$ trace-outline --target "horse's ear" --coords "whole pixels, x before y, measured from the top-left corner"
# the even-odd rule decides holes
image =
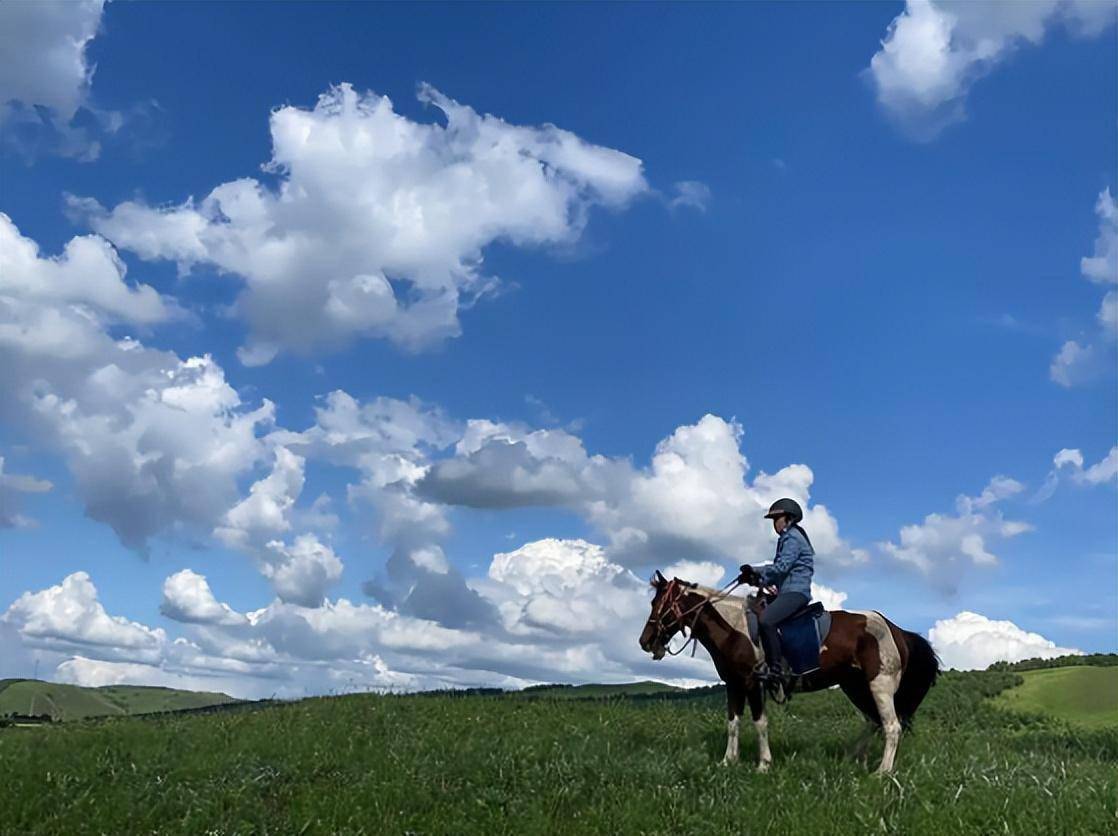
[[[658,589],[663,587],[667,583],[666,579],[658,569],[653,574],[650,583],[651,586]]]

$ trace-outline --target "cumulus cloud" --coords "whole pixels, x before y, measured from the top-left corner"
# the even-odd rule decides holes
[[[189,569],[185,569],[166,578],[163,585],[163,598],[160,608],[162,614],[174,620],[187,623],[210,624],[225,626],[235,626],[248,623],[246,617],[225,604],[217,601],[205,577]]]
[[[96,589],[87,573],[77,572],[65,578],[62,583],[36,593],[26,592],[13,602],[0,619],[17,628],[21,637],[32,647],[41,647],[63,652],[72,651],[91,653],[102,658],[151,661],[158,658],[166,637],[164,632],[120,617],[110,616],[98,600]]]
[[[881,107],[903,129],[918,140],[933,139],[944,127],[965,117],[965,100],[972,85],[1025,45],[1040,45],[1053,28],[1062,25],[1077,36],[1094,36],[1105,30],[1115,19],[1114,3],[1083,0],[1036,0],[1026,3],[982,3],[941,0],[907,0],[905,10],[890,23],[879,51],[872,58],[867,73]]]
[[[251,486],[248,496],[231,508],[214,532],[216,538],[228,546],[246,552],[254,557],[262,574],[269,579],[281,600],[313,607],[321,603],[328,588],[340,578],[344,566],[330,545],[322,543],[317,534],[309,532],[298,535],[290,543],[281,539],[292,527],[295,505],[304,487],[304,459],[281,446],[274,449],[274,461],[271,473]]]
[[[223,690],[238,696],[296,696],[330,691],[477,686],[520,687],[539,682],[630,681],[651,678],[692,685],[713,679],[708,659],[683,657],[653,663],[636,642],[650,609],[648,583],[609,559],[607,549],[584,540],[545,539],[494,555],[485,575],[468,579],[468,590],[496,614],[492,620],[460,627],[375,604],[326,599],[311,606],[278,598],[261,609],[241,614],[217,600],[204,577],[188,569],[174,574],[164,582],[162,613],[183,624],[188,636],[171,640],[165,633],[106,613],[87,574],[78,572],[48,590],[22,595],[0,619],[0,629],[17,629],[21,647],[46,647],[60,653],[55,679],[93,685],[127,682]],[[684,562],[676,568],[693,580],[718,580],[719,566]],[[845,594],[819,586],[812,592],[829,607],[841,607]]]
[[[995,476],[977,497],[962,495],[956,498],[956,514],[928,514],[922,523],[903,526],[899,535],[899,543],[887,542],[878,545],[884,554],[900,565],[913,569],[949,589],[953,589],[963,571],[970,566],[990,567],[998,564],[998,558],[988,550],[988,541],[1009,539],[1031,530],[1032,526],[1023,522],[1006,519],[996,505],[1004,500],[1020,494],[1025,488],[1021,483],[1004,476]]]
[[[95,236],[73,238],[58,257],[44,256],[5,214],[0,216],[0,387],[7,397],[0,399],[0,417],[65,456],[89,516],[110,525],[124,544],[142,552],[153,535],[178,528],[211,529],[237,497],[237,478],[250,470],[266,451],[256,432],[271,423],[274,409],[269,402],[249,411],[225,378],[223,369],[208,356],[186,358],[149,348],[130,336],[114,337],[114,331],[151,326],[177,316],[178,307],[149,286],[126,283],[124,266],[109,243]]]
[[[832,567],[865,561],[866,553],[851,548],[839,537],[837,524],[824,505],[808,503],[814,475],[806,465],[791,465],[772,474],[760,473],[747,481],[748,463],[740,448],[743,431],[740,425],[709,414],[693,425],[681,426],[658,445],[647,468],[635,469],[629,460],[587,454],[580,439],[562,430],[538,430],[481,420],[470,421],[451,458],[435,462],[417,484],[421,494],[444,503],[485,508],[558,505],[576,509],[608,537],[611,558],[627,566],[647,566],[692,555],[702,559],[758,560],[770,556],[774,537],[762,513],[781,495],[796,498],[805,508],[805,522],[817,551]]]
[[[397,113],[388,97],[359,93],[346,83],[324,93],[311,111],[288,105],[271,113],[273,155],[267,169],[280,180],[276,189],[249,177],[219,185],[202,201],[161,208],[127,201],[107,212],[91,200],[71,199],[72,209],[85,213],[96,230],[145,259],[172,259],[184,270],[207,264],[244,282],[236,307],[252,329],[240,359],[251,365],[266,363],[280,350],[303,352],[335,348],[355,338],[384,338],[414,350],[459,334],[458,309],[494,289],[498,281],[482,271],[483,251],[498,239],[519,246],[558,245],[578,239],[592,206],[619,208],[648,190],[638,158],[588,142],[555,126],[522,127],[473,110],[424,85],[419,100],[440,109],[447,124],[417,122]]]
[[[996,661],[1014,662],[1032,658],[1052,658],[1071,654],[1082,655],[1082,650],[1061,647],[1037,633],[1027,632],[1010,621],[995,621],[974,612],[962,611],[952,618],[938,621],[929,631],[929,639],[946,667],[961,670],[984,669]]]
[[[1095,340],[1087,339],[1082,343],[1077,340],[1067,340],[1050,363],[1050,379],[1066,388],[1090,381],[1101,373],[1112,372],[1114,363],[1114,342],[1118,335],[1118,289],[1109,289],[1105,294],[1096,317],[1099,335]],[[1113,288],[1118,284],[1118,202],[1112,197],[1108,188],[1099,194],[1095,209],[1099,225],[1093,255],[1081,258],[1080,270],[1083,276],[1094,283]]]
[[[0,122],[11,116],[11,102],[51,109],[67,123],[88,95],[93,69],[86,60],[86,47],[98,32],[105,0],[71,0],[67,2],[41,1],[32,3],[4,3],[0,10]]]
[[[272,582],[280,600],[314,608],[323,602],[326,592],[341,576],[343,565],[330,546],[321,543],[313,533],[298,535],[290,545],[281,541],[271,541],[266,545],[267,557],[262,563],[261,570]]]
[[[24,494],[44,493],[51,490],[53,486],[49,481],[5,471],[5,459],[0,455],[0,528],[27,527],[34,525],[34,521],[19,511],[19,495]]]
[[[133,108],[127,113],[103,110],[93,105],[89,97],[95,68],[88,59],[87,48],[100,29],[105,5],[104,0],[37,0],[33,2],[5,2],[0,5],[0,122],[3,144],[30,159],[41,153],[53,153],[87,162],[99,157],[102,141],[120,131],[127,119],[147,108]],[[85,119],[74,119],[81,110]]]

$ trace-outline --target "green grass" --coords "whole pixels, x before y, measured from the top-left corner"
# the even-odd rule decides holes
[[[90,688],[31,680],[0,680],[0,717],[10,714],[47,714],[58,720],[72,720],[96,717],[149,713],[205,707],[234,701],[231,697],[219,693],[195,692],[155,687],[131,686],[110,686]]]
[[[1118,820],[1118,727],[1077,730],[1065,724],[1002,710],[991,697],[1022,680],[1011,672],[946,673],[901,744],[896,780],[870,775],[881,748],[877,743],[868,766],[847,755],[862,723],[837,691],[802,696],[772,711],[773,772],[754,773],[755,743],[750,725],[743,729],[743,763],[733,768],[718,767],[725,743],[724,700],[715,692],[582,699],[481,695],[345,696],[206,715],[163,715],[0,731],[0,831],[15,833],[550,833],[1040,833],[1113,834]]]
[[[1004,707],[1017,711],[1049,715],[1081,726],[1095,728],[1118,727],[1118,667],[1090,667],[1078,666],[1033,670],[1020,673],[1024,681],[1020,686],[1007,691],[997,699]]]

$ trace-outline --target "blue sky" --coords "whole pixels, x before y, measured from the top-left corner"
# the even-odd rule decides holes
[[[647,664],[636,645],[648,571],[682,562],[702,580],[769,557],[772,545],[756,509],[786,492],[810,504],[824,593],[931,635],[949,663],[973,667],[1001,657],[1112,649],[1118,624],[1115,342],[1116,49],[1113,6],[1037,3],[1015,17],[996,5],[890,4],[591,5],[91,4],[19,9],[2,47],[0,208],[10,219],[0,300],[0,340],[8,405],[0,411],[0,632],[17,674],[36,664],[61,680],[174,682],[254,693],[657,676],[690,682],[710,675],[708,663]],[[34,75],[21,48],[86,41]],[[81,320],[48,349],[25,335],[54,315]],[[57,257],[76,235],[100,255],[68,260],[78,284],[61,281]],[[616,640],[557,624],[585,608]],[[416,96],[426,83],[453,102]],[[432,652],[421,635],[460,649]],[[275,413],[243,423],[267,401]],[[209,355],[208,377],[188,358]]]

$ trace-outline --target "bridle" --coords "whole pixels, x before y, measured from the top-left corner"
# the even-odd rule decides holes
[[[699,601],[687,609],[683,609],[682,600],[685,592],[694,590],[696,586],[674,577],[668,584],[658,605],[652,612],[645,623],[655,623],[657,640],[668,630],[683,632],[688,638],[679,649],[673,652],[664,641],[663,647],[666,654],[672,656],[680,655],[690,643],[692,647],[691,655],[694,656],[696,643],[694,628],[702,612],[703,607],[726,598],[741,583],[736,578],[712,595],[703,595]],[[695,613],[689,624],[684,624],[685,617]],[[672,618],[671,623],[664,623],[667,616]]]

